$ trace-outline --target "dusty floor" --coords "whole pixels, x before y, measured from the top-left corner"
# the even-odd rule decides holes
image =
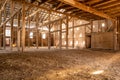
[[[62,51],[49,51],[31,52],[22,53],[20,54],[16,53],[0,54],[0,80],[120,80],[120,52],[106,51],[85,50],[84,50],[66,50]]]

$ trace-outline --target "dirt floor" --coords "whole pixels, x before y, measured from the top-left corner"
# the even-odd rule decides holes
[[[59,50],[53,51],[38,51],[34,52],[16,53],[3,53],[5,54],[0,53],[0,80],[120,80],[120,52],[106,51],[102,50],[98,51],[94,50],[69,50],[57,51]]]

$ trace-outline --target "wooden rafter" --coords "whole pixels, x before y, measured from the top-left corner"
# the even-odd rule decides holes
[[[98,2],[102,0],[91,0],[87,2],[86,3],[90,5]]]
[[[58,0],[66,4],[68,4],[72,6],[80,9],[87,12],[91,13],[95,15],[97,15],[104,18],[112,20],[115,20],[113,18],[106,14],[102,12],[98,11],[97,10],[85,5],[74,0]]]
[[[98,7],[108,4],[112,2],[116,1],[118,0],[110,0],[105,2],[104,2],[100,4],[98,4],[92,7]]]
[[[120,1],[117,1],[110,3],[104,6],[99,7],[99,9],[106,9],[117,6],[118,5],[120,5]]]

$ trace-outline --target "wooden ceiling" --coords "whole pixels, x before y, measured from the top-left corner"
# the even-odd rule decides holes
[[[98,15],[96,15],[93,11],[93,13],[86,10],[81,9],[81,7],[82,7],[84,6],[80,6],[80,8],[77,7],[73,5],[69,4],[69,2],[67,4],[67,1],[70,1],[77,2],[82,4],[97,11],[102,13],[102,14],[110,16],[111,18],[115,18],[119,16],[120,16],[120,0],[30,0],[32,1],[28,0],[32,3],[34,2],[38,2],[38,5],[44,4],[48,3],[47,4],[51,6],[52,9],[59,11],[64,10],[64,13],[68,13],[68,14],[77,16],[81,18],[87,18],[88,20],[92,20],[90,19],[95,20],[101,19],[105,18]]]
[[[115,18],[120,16],[120,0],[14,0],[17,1],[26,1],[27,3],[34,4],[40,7],[47,8],[49,10],[53,10],[58,12],[59,13],[68,14],[72,16],[75,16],[82,19],[89,20],[98,20],[106,18],[109,19],[117,19]],[[29,8],[31,6],[30,4]],[[47,13],[46,14],[47,16]]]

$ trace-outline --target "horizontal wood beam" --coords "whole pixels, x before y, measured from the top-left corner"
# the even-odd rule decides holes
[[[74,28],[72,27],[76,28],[84,26],[87,27],[86,25],[90,25],[90,23],[86,23],[88,24],[83,24],[71,27],[67,28],[70,29]],[[59,30],[55,30],[53,31],[50,32],[52,33],[61,31]],[[62,29],[62,30],[66,30],[67,29]],[[65,32],[67,31],[63,31],[61,32]]]
[[[41,25],[39,26],[45,26],[53,23],[61,20],[67,18],[65,17],[52,21],[45,23],[44,23]]]
[[[110,3],[106,5],[99,7],[99,9],[102,9],[100,10],[104,9],[113,8],[117,6],[118,5],[120,5],[120,1],[116,1],[111,3]]]
[[[87,12],[91,13],[95,15],[97,15],[104,18],[112,20],[115,20],[113,18],[106,14],[102,12],[98,11],[97,10],[83,4],[74,0],[58,0],[66,4],[68,4],[72,6]]]
[[[91,0],[87,2],[86,3],[90,5],[101,1],[102,0]]]
[[[104,2],[96,5],[94,6],[92,7],[98,7],[111,3],[115,1],[118,1],[116,0],[111,0]]]

